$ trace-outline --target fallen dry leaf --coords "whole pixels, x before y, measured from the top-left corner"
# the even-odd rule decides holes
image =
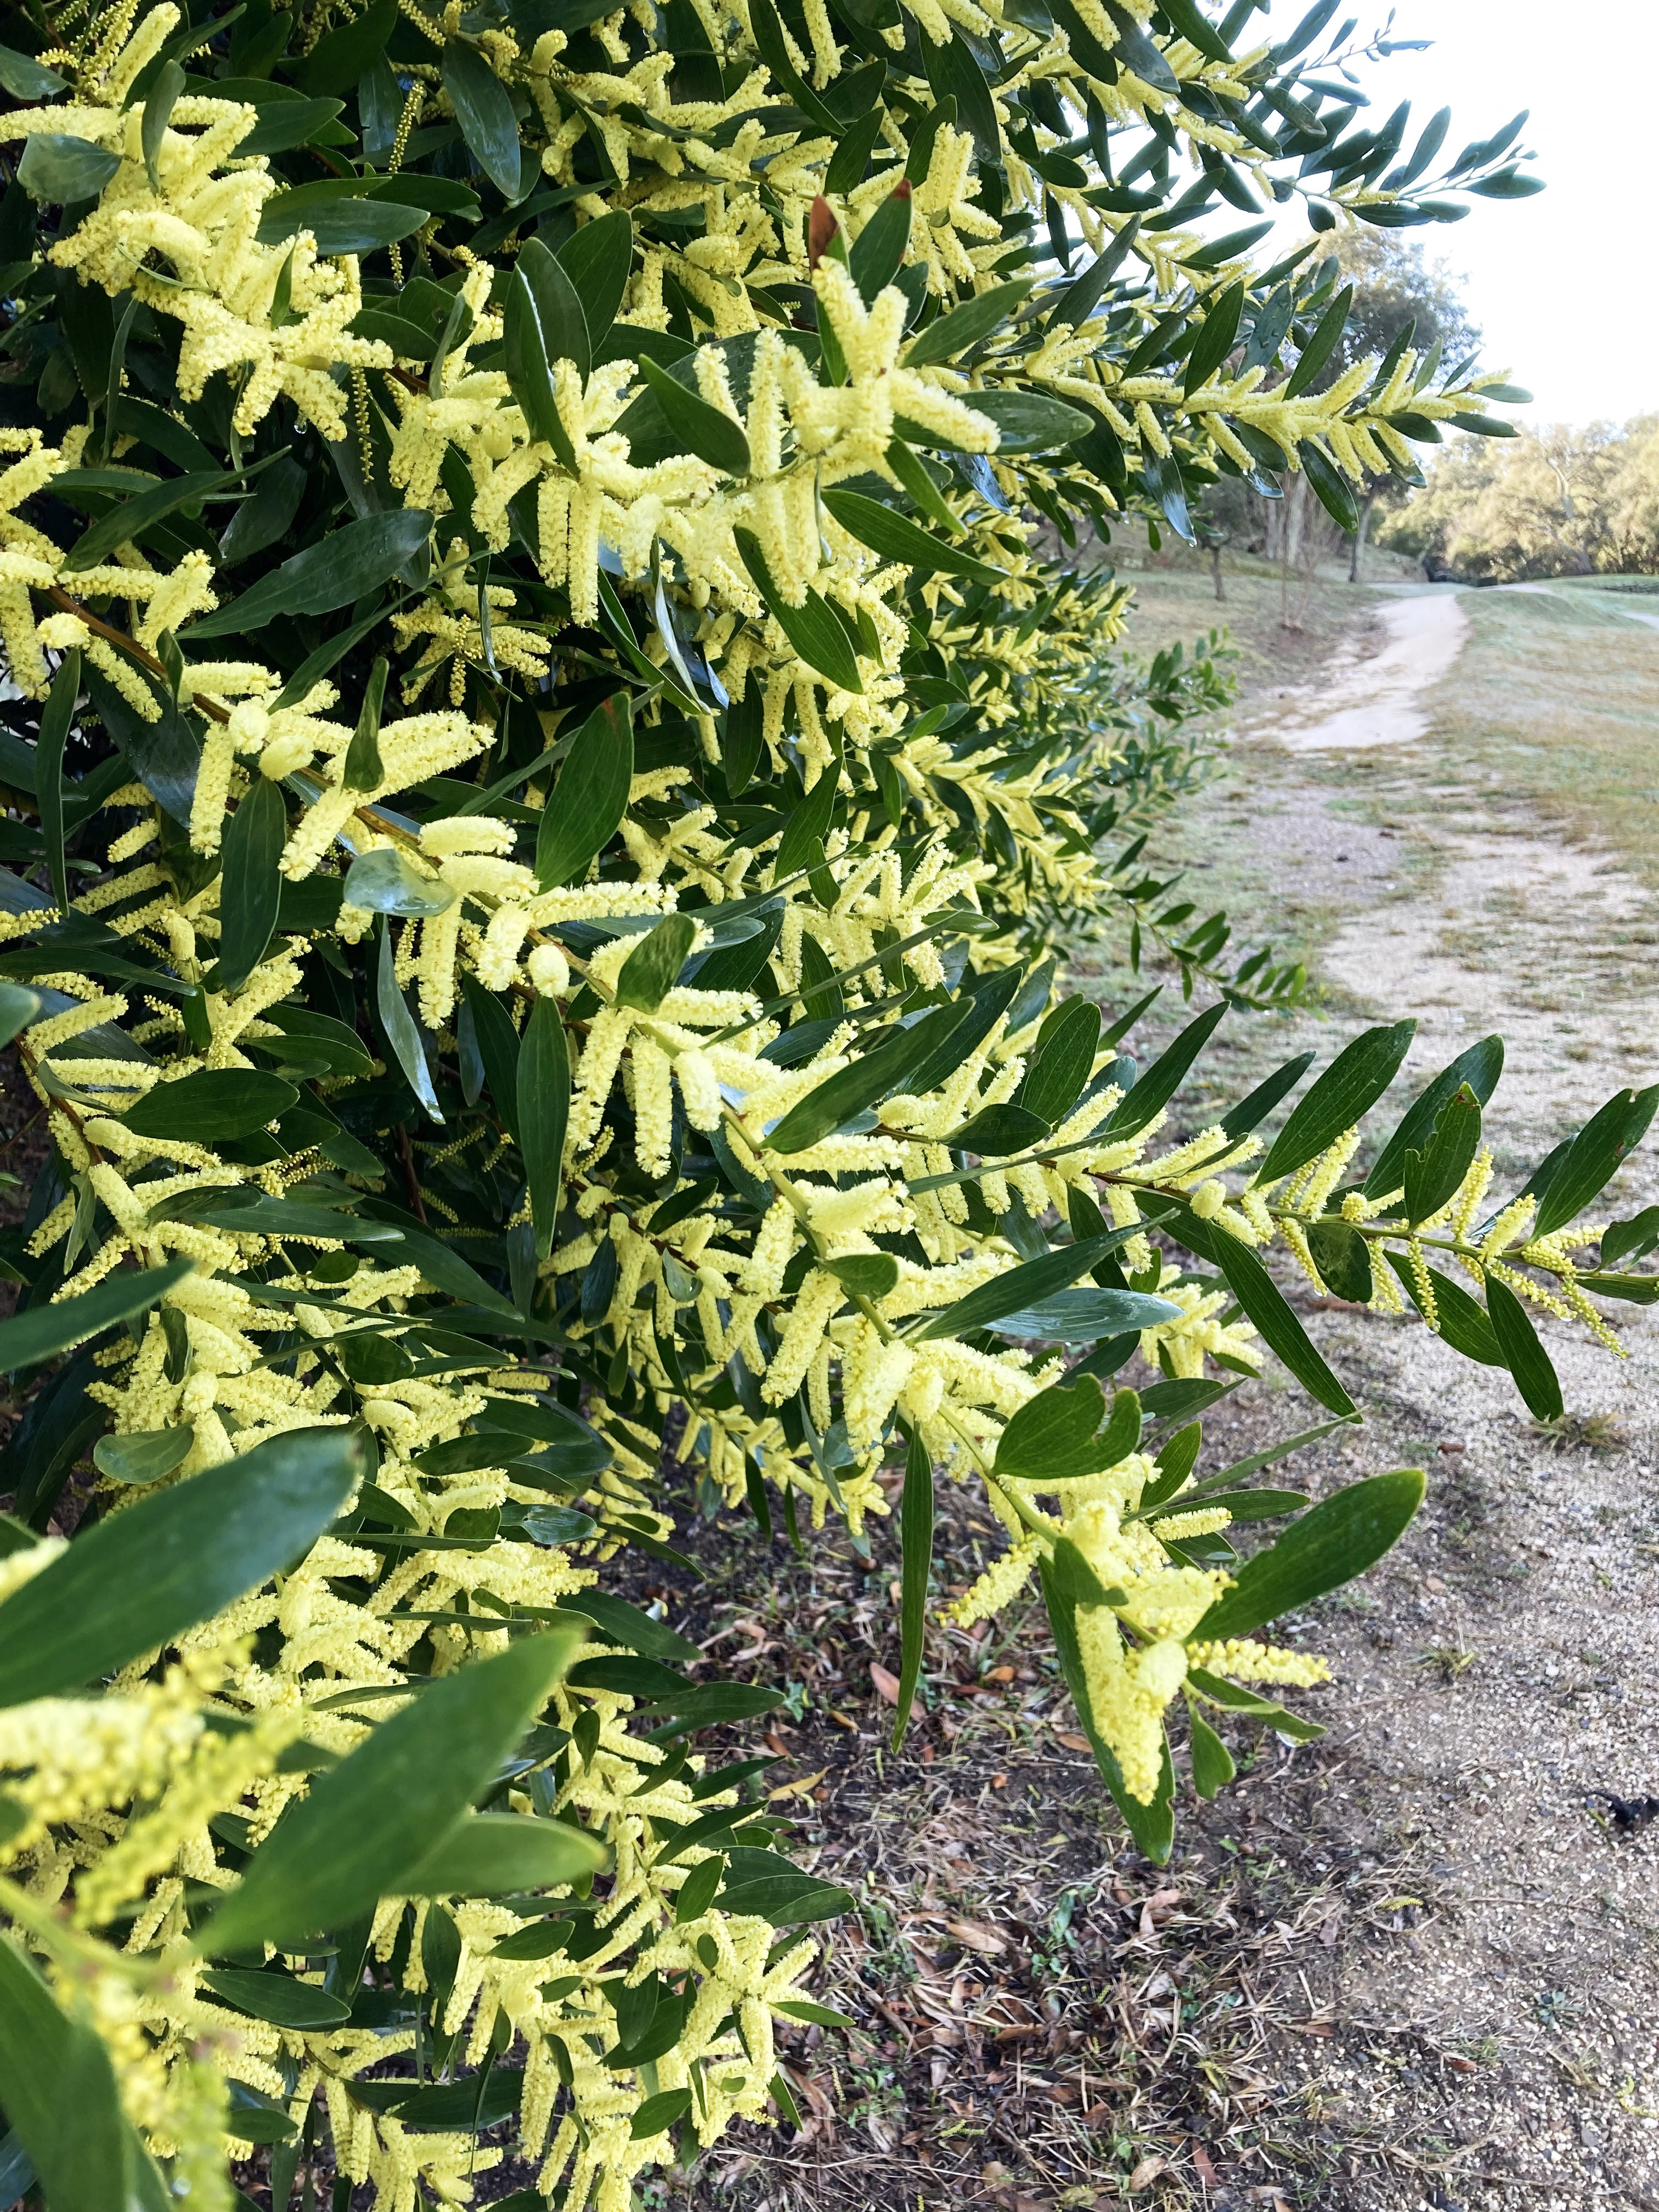
[[[878,1662],[871,1662],[869,1668],[870,1677],[879,1698],[888,1705],[896,1706],[900,1686],[898,1678]],[[910,1712],[912,1722],[920,1721],[923,1717],[923,1708],[919,1700],[913,1698]]]
[[[1192,2138],[1190,2143],[1192,2159],[1201,2185],[1206,2189],[1216,2189],[1218,2185],[1218,2177],[1213,2164],[1205,2147],[1195,2138]]]
[[[1076,1753],[1087,1753],[1091,1752],[1091,1747],[1086,1738],[1072,1733],[1056,1731],[1056,1741],[1063,1747]]]
[[[1006,1939],[994,1929],[979,1921],[954,1919],[945,1922],[947,1932],[966,1947],[983,1954],[992,1956],[999,1955],[1007,1948]]]
[[[769,1790],[768,1794],[769,1802],[781,1802],[796,1796],[809,1796],[827,1774],[828,1769],[821,1769],[812,1775],[784,1784]]]
[[[1168,2160],[1161,2155],[1150,2155],[1141,2160],[1133,2169],[1128,2179],[1127,2187],[1130,2194],[1137,2193],[1147,2188],[1154,2179],[1167,2170]]]

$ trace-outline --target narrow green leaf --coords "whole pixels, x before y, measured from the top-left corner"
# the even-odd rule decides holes
[[[1032,390],[999,387],[972,391],[964,402],[996,423],[1000,434],[998,456],[1053,450],[1088,434],[1095,428],[1093,417],[1074,406]]]
[[[854,648],[845,629],[821,595],[809,588],[800,607],[788,605],[773,581],[762,544],[753,532],[738,526],[733,534],[747,570],[767,609],[799,658],[842,690],[861,695],[863,687]]]
[[[1423,1146],[1447,1100],[1466,1084],[1483,1108],[1491,1099],[1503,1070],[1504,1053],[1502,1037],[1493,1035],[1482,1039],[1462,1053],[1423,1090],[1384,1146],[1364,1184],[1366,1197],[1383,1198],[1401,1186],[1406,1152]]]
[[[9,1374],[33,1365],[148,1309],[193,1271],[194,1261],[179,1256],[158,1268],[138,1273],[120,1273],[69,1300],[27,1310],[0,1322],[0,1370]]]
[[[563,1822],[508,1814],[467,1814],[440,1838],[407,1876],[404,1886],[413,1896],[495,1896],[555,1888],[603,1869],[610,1855],[601,1841]]]
[[[515,268],[508,281],[504,307],[504,373],[532,437],[548,445],[559,462],[574,475],[576,469],[574,448],[557,408],[548,346],[535,300],[523,271]]]
[[[410,237],[427,220],[427,211],[416,205],[378,197],[345,197],[319,201],[302,200],[297,192],[279,192],[264,203],[255,234],[258,244],[275,246],[305,232],[311,234],[319,257],[362,256]]]
[[[331,613],[374,592],[426,549],[434,518],[422,509],[401,509],[353,521],[286,560],[280,567],[219,611],[191,623],[185,641],[259,629],[282,617]]]
[[[946,531],[957,537],[965,534],[965,526],[951,508],[920,456],[901,440],[896,438],[889,443],[884,458],[887,465],[920,508]]]
[[[1401,1470],[1373,1476],[1346,1486],[1310,1510],[1283,1534],[1273,1546],[1253,1556],[1237,1570],[1235,1583],[1217,1600],[1193,1632],[1194,1640],[1219,1640],[1241,1637],[1355,1578],[1393,1547],[1408,1526],[1422,1501],[1426,1480],[1418,1470]]]
[[[709,404],[647,355],[638,363],[644,379],[654,395],[671,432],[680,447],[727,477],[745,477],[750,473],[751,458],[747,437],[741,425],[719,408]]]
[[[538,1260],[549,1257],[561,1200],[563,1153],[572,1094],[568,1049],[559,1008],[553,1000],[538,997],[527,1021],[518,1053],[515,1121],[528,1182]]]
[[[380,726],[389,664],[385,656],[378,656],[373,666],[364,693],[363,703],[343,770],[343,785],[347,790],[373,792],[385,781],[385,770],[379,748]]]
[[[320,2030],[342,2026],[350,2019],[350,2006],[323,1989],[300,1981],[289,1974],[234,1969],[209,1969],[198,1977],[202,1985],[223,2002],[247,2016],[288,2028]]]
[[[1164,1052],[1141,1074],[1115,1111],[1102,1136],[1104,1141],[1134,1134],[1150,1122],[1174,1095],[1227,1011],[1225,1000],[1207,1010],[1183,1029]]]
[[[1366,1304],[1374,1289],[1371,1258],[1367,1241],[1354,1226],[1334,1214],[1315,1222],[1307,1231],[1310,1251],[1322,1282],[1333,1295],[1356,1304]]]
[[[999,1322],[1010,1315],[1040,1308],[1091,1270],[1119,1239],[1111,1235],[1065,1246],[1014,1267],[979,1287],[931,1318],[911,1335],[918,1342],[961,1334]],[[1167,1301],[1126,1293],[1096,1291],[1090,1297],[1129,1302],[1116,1309],[1132,1316],[1120,1326],[1138,1328],[1172,1317],[1180,1310]]]
[[[763,1138],[766,1149],[786,1155],[807,1149],[896,1090],[949,1036],[969,1019],[971,1009],[955,1005],[936,1010],[910,1028],[884,1031],[871,1050],[823,1081],[787,1112]]]
[[[852,246],[848,258],[849,270],[866,305],[872,305],[879,293],[893,281],[904,262],[911,232],[913,188],[908,179],[902,178],[894,189],[875,207]]]
[[[209,1142],[251,1135],[276,1120],[298,1101],[297,1087],[274,1074],[251,1069],[200,1069],[180,1079],[158,1083],[121,1115],[127,1129],[141,1136]]]
[[[838,524],[854,538],[889,561],[901,562],[922,574],[945,573],[993,586],[1007,582],[1005,574],[982,560],[939,538],[898,510],[859,493],[833,488],[823,494],[823,502]]]
[[[549,890],[578,878],[609,842],[626,812],[634,772],[635,744],[629,694],[618,690],[597,707],[575,733],[556,787],[545,803],[538,836],[535,868],[538,889]]]
[[[997,1444],[994,1464],[996,1476],[1046,1484],[1084,1477],[1113,1465],[1123,1454],[1104,1456],[1109,1443],[1097,1435],[1105,1414],[1104,1396],[1098,1381],[1087,1376],[1068,1387],[1054,1386],[1045,1389],[1018,1408],[1007,1423]]]
[[[1279,395],[1285,400],[1294,399],[1310,388],[1315,378],[1332,354],[1346,327],[1352,304],[1355,288],[1351,284],[1345,286],[1323,313]]]
[[[986,340],[1007,320],[1032,289],[1029,277],[1000,284],[953,308],[930,323],[912,339],[905,350],[904,365],[909,368],[946,362]]]
[[[666,916],[642,937],[621,966],[616,988],[617,1004],[647,1013],[653,1012],[676,981],[695,942],[696,925],[689,915],[677,913]]]
[[[282,880],[278,867],[288,836],[288,817],[280,786],[263,775],[256,775],[223,834],[223,863],[220,909],[222,929],[217,980],[221,991],[240,991],[263,959],[276,927]]]
[[[141,122],[141,149],[151,191],[158,193],[162,190],[158,164],[164,137],[173,107],[186,87],[185,73],[174,60],[166,61],[152,82],[144,100]]]
[[[145,1486],[174,1471],[187,1456],[194,1443],[194,1431],[188,1424],[150,1432],[104,1436],[94,1446],[93,1459],[100,1474],[111,1480],[135,1486]]]
[[[1076,1624],[1077,1602],[1064,1593],[1049,1563],[1042,1560],[1038,1570],[1063,1675],[1078,1715],[1091,1745],[1098,1769],[1136,1843],[1155,1866],[1166,1863],[1173,1844],[1173,1770],[1166,1740],[1159,1782],[1150,1805],[1130,1796],[1124,1787],[1121,1767],[1097,1728],[1089,1699]]]
[[[592,368],[592,341],[584,306],[575,279],[541,240],[532,237],[521,246],[516,266],[525,278],[534,300],[540,328],[550,362],[569,359],[585,382]]]
[[[69,909],[64,839],[63,768],[65,745],[80,687],[82,657],[78,648],[67,653],[56,672],[41,718],[36,756],[36,789],[49,878],[55,903],[63,913]]]
[[[1522,1301],[1507,1285],[1489,1273],[1486,1285],[1487,1313],[1497,1345],[1525,1403],[1536,1419],[1546,1421],[1559,1419],[1565,1408],[1560,1386],[1551,1360]]]
[[[1081,998],[1065,1000],[1048,1016],[1039,1031],[1026,1073],[1016,1097],[1016,1103],[1035,1114],[1054,1128],[1071,1112],[1088,1085],[1099,1045],[1102,1014],[1097,1002]]]
[[[376,975],[376,1005],[382,1026],[394,1054],[418,1100],[433,1121],[443,1121],[417,1026],[398,986],[390,919],[382,919]]]
[[[210,1956],[240,1951],[263,1940],[299,1948],[318,1929],[337,1928],[364,1912],[382,1895],[399,1893],[441,1836],[490,1782],[568,1665],[580,1633],[574,1623],[518,1639],[505,1652],[439,1680],[337,1766],[323,1773],[253,1857],[242,1880],[197,1934],[197,1947]]]
[[[617,208],[604,216],[582,224],[557,250],[558,259],[582,304],[586,323],[592,339],[596,344],[610,330],[622,306],[631,271],[634,238],[631,220],[625,209]]]
[[[1344,532],[1352,536],[1359,527],[1359,508],[1357,489],[1328,455],[1312,440],[1303,440],[1297,448],[1305,477],[1323,507]]]
[[[1183,394],[1188,396],[1203,386],[1224,362],[1236,341],[1245,297],[1245,286],[1241,279],[1232,283],[1210,302],[1195,343],[1189,354],[1183,375]]]
[[[1415,1021],[1371,1029],[1350,1042],[1298,1102],[1256,1171],[1255,1181],[1259,1188],[1292,1173],[1322,1154],[1339,1137],[1359,1121],[1386,1090],[1403,1062],[1415,1031]]]
[[[295,1559],[344,1506],[372,1465],[364,1431],[343,1428],[292,1430],[95,1525],[0,1606],[0,1706],[69,1692],[165,1644],[213,1615]]]
[[[1459,1282],[1431,1267],[1426,1269],[1434,1294],[1437,1332],[1455,1352],[1480,1364],[1500,1367],[1507,1364],[1486,1311]],[[1385,1255],[1413,1305],[1423,1311],[1423,1301],[1415,1274],[1406,1255],[1389,1249]]]
[[[1212,1249],[1231,1290],[1267,1345],[1316,1401],[1338,1415],[1352,1416],[1357,1410],[1351,1397],[1312,1342],[1255,1250],[1224,1231],[1213,1235]]]
[[[924,1656],[927,1599],[932,1565],[934,1522],[933,1477],[931,1456],[919,1433],[912,1433],[908,1443],[901,1510],[902,1574],[901,1594],[901,1638],[902,1661],[892,1742],[895,1752],[901,1747],[908,1727]]]
[[[456,37],[445,41],[441,63],[442,82],[469,150],[510,205],[520,197],[520,148],[518,127],[509,94],[480,49]]]
[[[1438,1211],[1458,1190],[1479,1147],[1482,1127],[1480,1109],[1473,1091],[1464,1085],[1443,1105],[1427,1143],[1422,1151],[1407,1150],[1404,1164],[1404,1194],[1406,1218],[1419,1224]]]
[[[1201,1799],[1212,1799],[1236,1776],[1236,1765],[1224,1742],[1188,1700],[1189,1744],[1194,1786]]]
[[[501,1000],[484,988],[473,975],[465,972],[462,977],[463,992],[474,1019],[476,1036],[490,1100],[511,1136],[520,1141],[519,1096],[520,1036]]]
[[[1659,1085],[1638,1092],[1625,1089],[1610,1099],[1577,1134],[1540,1194],[1534,1235],[1543,1237],[1568,1224],[1596,1197],[1625,1158],[1646,1133],[1659,1106]]]

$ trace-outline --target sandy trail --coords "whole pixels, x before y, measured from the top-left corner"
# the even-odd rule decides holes
[[[1422,696],[1449,674],[1468,633],[1469,621],[1457,591],[1413,590],[1374,610],[1385,637],[1375,650],[1371,634],[1364,631],[1328,665],[1317,683],[1282,694],[1272,710],[1271,735],[1291,750],[1369,749],[1413,742],[1427,732],[1431,721]]]

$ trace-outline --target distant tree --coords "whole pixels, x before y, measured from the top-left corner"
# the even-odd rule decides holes
[[[1659,416],[1646,416],[1618,428],[1601,422],[1580,430],[1557,425],[1509,441],[1460,438],[1434,463],[1426,486],[1389,519],[1379,538],[1392,549],[1421,557],[1437,557],[1471,580],[1504,582],[1566,574],[1659,571]]]

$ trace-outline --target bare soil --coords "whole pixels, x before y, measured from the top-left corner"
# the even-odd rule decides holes
[[[984,2204],[1030,2212],[1120,2203],[1383,2212],[1659,2207],[1659,1823],[1618,1816],[1659,1788],[1659,1325],[1638,1308],[1620,1319],[1623,1360],[1563,1324],[1545,1324],[1569,1413],[1541,1431],[1502,1376],[1458,1360],[1425,1332],[1297,1294],[1310,1328],[1364,1404],[1367,1423],[1288,1463],[1313,1494],[1392,1465],[1428,1468],[1429,1500],[1407,1540],[1378,1571],[1294,1626],[1332,1659],[1335,1682],[1303,1700],[1329,1732],[1310,1747],[1237,1737],[1240,1782],[1207,1807],[1186,1796],[1170,1866],[1140,1860],[1102,1795],[1063,1695],[1040,1610],[1013,1611],[981,1638],[934,1634],[920,1720],[898,1756],[884,1748],[896,1651],[896,1532],[878,1528],[866,1560],[842,1539],[809,1539],[806,1559],[708,1531],[709,1584],[669,1594],[721,1658],[791,1684],[773,1782],[801,1819],[793,1853],[854,1889],[860,1913],[832,1937],[823,1994],[854,2017],[853,2031],[803,2030],[789,2058],[806,2124],[731,2139],[694,2172],[653,2184],[647,2201],[744,2212]],[[1645,886],[1624,823],[1564,809],[1561,761],[1544,754],[1528,784],[1509,732],[1483,716],[1488,669],[1468,676],[1437,613],[1414,680],[1394,592],[1321,585],[1307,608],[1343,709],[1368,659],[1401,720],[1362,750],[1308,738],[1312,693],[1278,704],[1271,580],[1243,572],[1213,611],[1203,577],[1148,577],[1149,642],[1236,615],[1249,655],[1236,775],[1173,825],[1169,848],[1234,908],[1304,945],[1316,981],[1314,1006],[1290,1020],[1248,1023],[1218,1057],[1218,1097],[1310,1042],[1328,1054],[1364,1019],[1422,1018],[1407,1078],[1419,1081],[1480,1033],[1504,1032],[1510,1069],[1488,1118],[1505,1176],[1521,1170],[1622,1084],[1653,1076],[1659,1003]],[[1468,656],[1502,652],[1517,697],[1553,691],[1559,746],[1596,754],[1611,719],[1637,729],[1626,768],[1633,790],[1659,783],[1659,643],[1617,614],[1544,625],[1534,662],[1517,594],[1465,594]],[[1232,1459],[1315,1418],[1293,1385],[1246,1388],[1206,1419],[1206,1458]],[[998,1543],[968,1492],[944,1501],[940,1583],[965,1582]],[[1618,1215],[1659,1194],[1639,1153],[1613,1186]]]

